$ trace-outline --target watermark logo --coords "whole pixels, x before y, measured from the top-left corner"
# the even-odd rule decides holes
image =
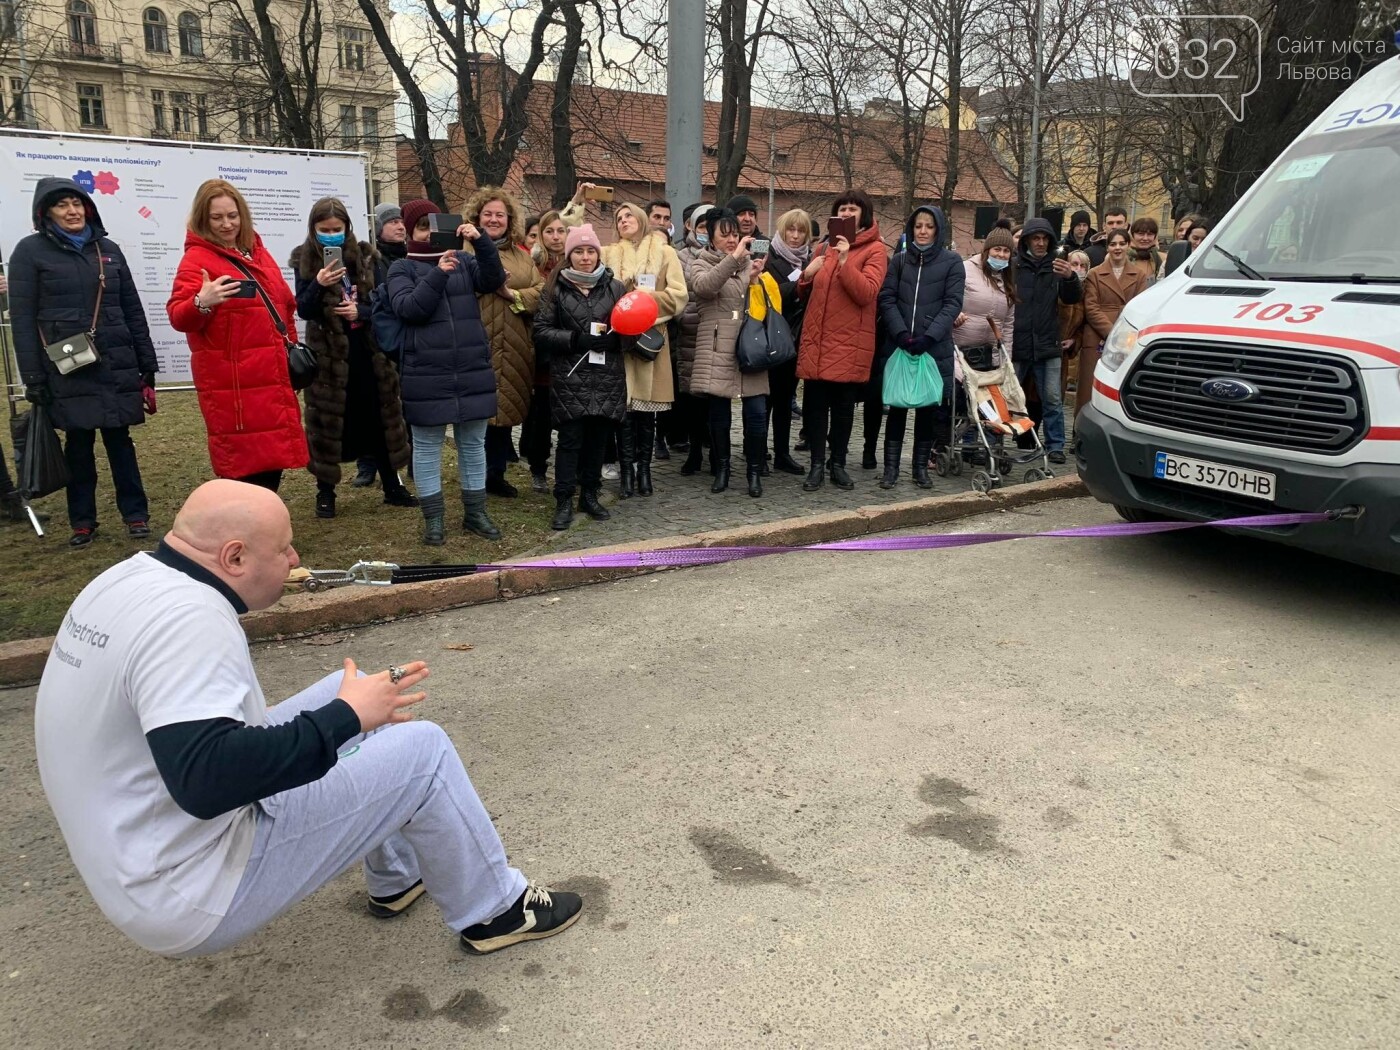
[[[1262,35],[1257,21],[1244,15],[1142,15],[1137,28],[1139,62],[1128,77],[1133,91],[1144,98],[1216,98],[1236,121],[1244,120],[1245,99],[1258,89],[1262,75]]]

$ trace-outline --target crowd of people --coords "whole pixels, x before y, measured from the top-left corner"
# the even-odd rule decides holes
[[[589,182],[561,209],[530,217],[507,189],[482,186],[466,203],[456,228],[441,230],[441,209],[424,198],[375,208],[372,239],[360,240],[344,203],[327,197],[311,207],[305,240],[291,254],[292,287],[259,235],[248,204],[235,185],[214,178],[198,187],[166,312],[172,327],[186,336],[213,474],[277,491],[286,471],[308,470],[315,480],[315,516],[334,519],[343,464],[355,463],[353,486],[381,485],[386,506],[420,509],[426,546],[442,545],[447,534],[442,452],[449,425],[456,448],[463,531],[499,540],[488,501],[516,498],[507,466],[523,458],[535,492],[554,494],[553,528],[568,529],[576,510],[600,521],[612,516],[599,495],[612,479],[621,499],[653,496],[652,460],[683,452],[682,477],[707,472],[715,495],[731,488],[733,403],[739,401],[745,492],[758,499],[772,470],[803,476],[803,491],[855,488],[847,459],[857,403],[864,403],[863,469],[878,470],[881,488],[899,484],[909,412],[914,412],[911,481],[928,489],[930,462],[952,432],[955,350],[1007,349],[1052,463],[1066,461],[1066,397],[1087,403],[1100,347],[1128,301],[1182,264],[1209,230],[1201,216],[1184,216],[1164,252],[1155,220],[1109,207],[1100,232],[1085,211],[1073,213],[1064,240],[1044,217],[1017,227],[1002,219],[969,259],[955,253],[948,219],[937,205],[917,206],[889,247],[867,194],[854,188],[837,197],[824,221],[796,208],[763,233],[752,197],[688,205],[676,221],[667,200],[609,205],[605,238],[588,218]],[[49,178],[35,186],[32,234],[19,243],[10,261],[9,289],[16,354],[29,401],[47,405],[64,436],[70,545],[89,546],[98,527],[94,438],[101,432],[124,527],[132,538],[150,535],[149,510],[130,430],[154,410],[156,355],[131,273],[89,194],[71,180]],[[931,358],[944,382],[940,401],[886,409],[885,366],[895,351]],[[769,369],[742,368],[736,351],[747,327],[771,310],[780,314],[796,350]],[[647,332],[624,336],[611,323],[618,302],[637,293],[653,299],[657,318]],[[95,360],[69,368],[55,348],[87,334]],[[19,498],[7,475],[0,479],[7,514],[16,517]],[[299,370],[295,360],[308,350],[315,366]]]

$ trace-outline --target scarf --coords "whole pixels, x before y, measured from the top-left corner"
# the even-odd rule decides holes
[[[605,271],[604,266],[600,265],[591,272],[582,272],[567,266],[560,269],[560,275],[578,286],[591,289],[599,283]]]
[[[784,238],[780,236],[770,241],[770,249],[793,268],[804,269],[811,259],[812,247],[810,240],[799,249],[793,249],[786,244]]]
[[[51,220],[47,223],[51,231],[78,251],[82,251],[86,244],[92,239],[93,233],[91,225],[85,223],[84,227],[76,233],[69,233]]]
[[[497,247],[498,251],[503,252],[507,250],[511,245],[509,231],[507,234],[500,238],[492,238],[493,244]]]
[[[406,242],[387,242],[377,239],[376,244],[379,253],[382,257],[391,261],[405,258],[407,254],[407,247]]]

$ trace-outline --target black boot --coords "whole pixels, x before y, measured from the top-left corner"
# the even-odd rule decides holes
[[[832,482],[838,488],[848,491],[854,489],[854,483],[847,473],[844,462],[837,462],[834,458],[829,464],[829,469]]]
[[[803,490],[807,492],[813,492],[822,488],[825,480],[825,466],[819,458],[814,455],[807,477],[802,486]]]
[[[377,466],[373,458],[363,457],[357,461],[357,472],[351,483],[353,487],[367,487],[372,485],[377,475]]]
[[[462,490],[461,495],[464,511],[463,527],[466,531],[490,540],[499,540],[502,534],[489,517],[487,513],[487,490]]]
[[[580,494],[579,503],[579,510],[589,515],[592,519],[600,521],[609,520],[611,516],[610,512],[602,506],[598,499],[598,494],[595,490],[583,489]]]
[[[886,440],[884,447],[884,456],[883,475],[879,483],[879,487],[886,490],[894,488],[897,484],[902,450],[902,444]],[[916,465],[915,469],[917,472],[917,448],[916,451]]]
[[[657,433],[657,414],[648,412],[636,414],[637,427],[635,437],[636,473],[636,494],[647,498],[653,494],[654,490],[651,472],[652,458],[656,450],[665,448],[664,440],[659,440]]]
[[[863,407],[864,440],[861,467],[870,471],[877,466],[876,452],[883,415],[883,406],[878,395],[874,398],[867,398]]]
[[[914,459],[912,469],[913,480],[918,487],[925,489],[933,488],[933,484],[929,474],[929,460],[933,451],[933,446],[931,442],[914,444]]]
[[[773,468],[784,473],[800,476],[806,472],[787,450],[781,449],[775,453],[773,461]]]
[[[617,442],[619,473],[619,498],[629,499],[634,493],[636,452],[635,441],[635,432],[633,422],[633,413],[629,411],[617,431]]]
[[[684,476],[692,476],[698,473],[703,465],[703,449],[699,440],[692,440],[689,444],[689,450],[686,458],[680,468],[680,474]]]
[[[419,502],[398,479],[396,474],[391,482],[385,482],[383,501],[386,505],[405,507],[419,507]]]
[[[728,426],[721,424],[712,424],[710,430],[712,460],[714,464],[714,479],[711,490],[713,494],[726,491],[729,483],[731,468],[730,432]]]
[[[514,498],[518,496],[518,489],[507,481],[503,472],[488,472],[484,492],[504,498]]]
[[[567,530],[571,525],[574,516],[572,495],[556,495],[556,508],[551,523],[551,529],[559,531]]]
[[[332,519],[336,517],[336,497],[334,487],[318,484],[318,488],[315,501],[315,517],[322,519]]]
[[[442,546],[445,541],[444,515],[445,509],[443,494],[439,492],[420,499],[420,509],[424,518],[424,529],[423,544],[431,546]]]

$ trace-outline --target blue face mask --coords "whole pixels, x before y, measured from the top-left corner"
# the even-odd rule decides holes
[[[698,232],[694,235],[698,245],[702,247],[708,246],[710,240],[708,234],[703,232]]]
[[[324,247],[340,247],[344,245],[345,241],[345,232],[330,234],[324,233],[317,231],[316,238],[319,244]]]
[[[1009,266],[1009,260],[989,256],[986,260],[987,265],[994,271],[1003,271]]]

